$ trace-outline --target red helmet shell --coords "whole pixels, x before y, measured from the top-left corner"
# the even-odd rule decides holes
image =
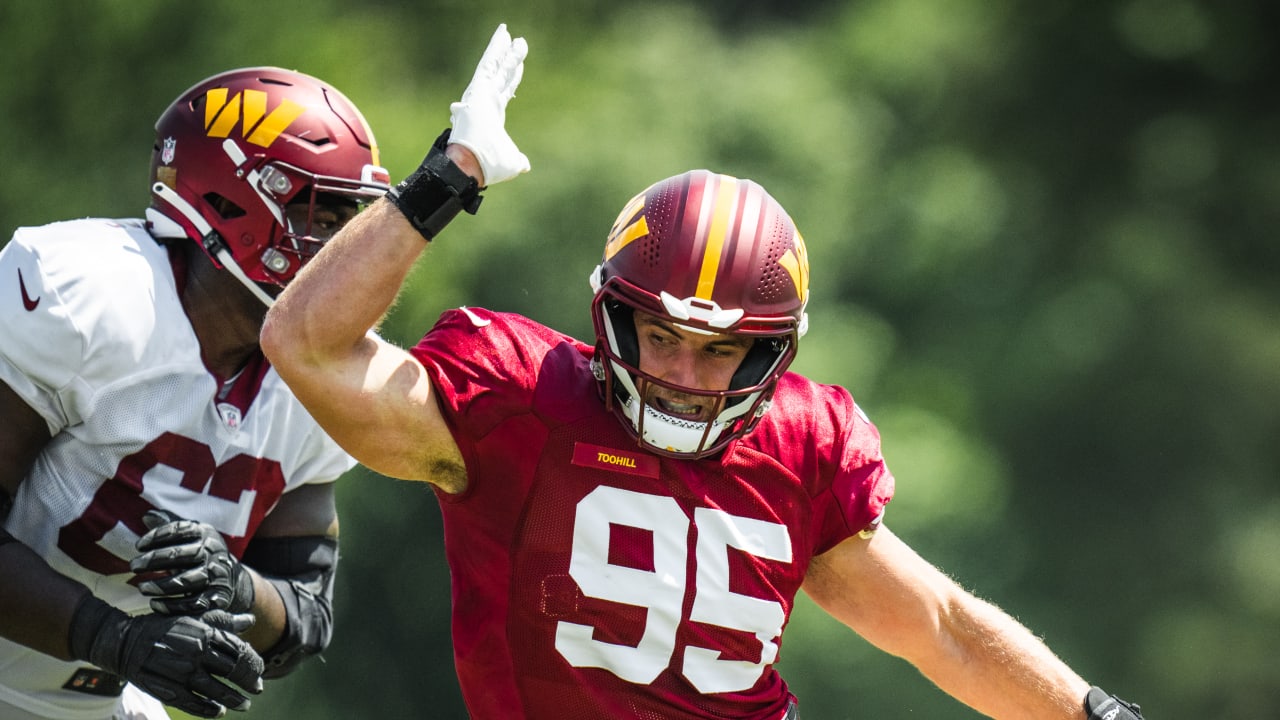
[[[151,165],[152,208],[181,225],[188,236],[208,247],[201,221],[155,188],[158,182],[173,190],[214,231],[250,280],[284,286],[310,256],[317,252],[323,240],[309,237],[309,227],[288,227],[283,207],[296,202],[314,203],[316,193],[330,193],[368,200],[385,193],[389,178],[380,161],[374,135],[359,110],[339,91],[314,77],[281,68],[259,67],[226,71],[201,81],[177,98],[158,119]]]
[[[704,457],[723,449],[731,440],[750,431],[767,408],[777,382],[794,357],[798,340],[807,328],[809,267],[804,242],[787,212],[758,183],[696,169],[656,183],[631,200],[618,217],[607,240],[603,261],[591,278],[596,295],[591,308],[596,332],[596,369],[604,384],[605,398],[641,443],[657,453],[678,457]],[[636,309],[699,331],[757,337],[757,341],[726,390],[677,387],[645,373],[639,366],[633,315]],[[720,410],[714,421],[690,426],[643,407],[648,388],[656,385],[716,399]]]
[[[804,242],[788,214],[759,183],[696,169],[656,183],[628,203],[611,229],[600,270],[599,283],[643,310],[680,322],[716,332],[770,335],[802,330],[808,296],[809,267]],[[670,306],[664,295],[682,302],[689,316]]]

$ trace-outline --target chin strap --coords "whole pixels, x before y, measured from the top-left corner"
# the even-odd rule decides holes
[[[242,269],[229,252],[221,238],[198,212],[172,188],[162,182],[157,182],[152,185],[152,192],[167,202],[188,220],[201,235],[200,242],[205,251],[212,255],[220,264],[269,308],[274,304],[274,299],[245,274]]]
[[[222,265],[259,299],[268,308],[272,307],[275,300],[245,274],[222,243],[220,238],[216,233],[211,236],[205,236],[202,243],[207,250],[211,250]]]

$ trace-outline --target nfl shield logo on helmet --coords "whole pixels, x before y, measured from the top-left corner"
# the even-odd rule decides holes
[[[164,139],[162,148],[161,159],[164,164],[168,164],[172,162],[175,156],[176,140],[171,137]]]

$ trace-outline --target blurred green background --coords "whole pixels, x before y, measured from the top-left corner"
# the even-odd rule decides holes
[[[532,174],[492,189],[479,216],[460,220],[428,253],[384,329],[396,342],[412,344],[444,308],[464,303],[521,312],[581,337],[589,334],[587,277],[619,208],[648,183],[697,166],[759,180],[787,207],[806,237],[813,266],[811,328],[795,367],[815,379],[847,385],[880,428],[899,489],[887,521],[925,556],[1026,623],[1085,677],[1141,704],[1153,720],[1280,718],[1280,295],[1279,291],[1280,146],[1275,2],[1166,0],[1076,3],[1059,0],[819,0],[674,3],[591,0],[366,2],[2,2],[0,6],[0,230],[80,216],[140,216],[144,206],[153,120],[181,90],[222,69],[266,63],[298,69],[334,82],[365,111],[394,178],[412,170],[443,127],[495,25],[503,20],[532,47],[507,126],[534,164]],[[464,718],[449,655],[448,589],[435,501],[426,487],[355,471],[340,484],[344,554],[337,586],[337,637],[327,653],[255,700],[252,718]],[[781,670],[800,696],[805,719],[978,717],[925,683],[909,665],[880,653],[802,600],[783,642]]]

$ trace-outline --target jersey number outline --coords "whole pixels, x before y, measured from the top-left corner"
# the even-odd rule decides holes
[[[121,461],[114,476],[102,484],[83,513],[59,531],[58,548],[82,567],[103,575],[129,573],[129,564],[99,543],[119,523],[140,536],[148,531],[141,517],[155,506],[143,496],[145,475],[161,464],[181,474],[180,488],[195,495],[204,495],[232,502],[239,502],[245,493],[255,491],[248,532],[245,537],[227,537],[228,545],[235,556],[242,553],[252,531],[283,492],[285,481],[278,461],[239,454],[219,466],[207,444],[173,433],[165,432],[141,449]]]
[[[644,632],[636,647],[594,640],[594,626],[562,621],[558,622],[554,647],[572,666],[602,668],[632,683],[649,684],[672,663],[686,590],[687,563],[694,562],[694,600],[687,620],[752,633],[761,645],[760,662],[721,659],[719,650],[687,645],[680,673],[702,693],[741,691],[753,686],[776,657],[786,611],[780,603],[730,591],[728,547],[762,558],[789,563],[792,559],[790,535],[786,525],[737,516],[712,508],[695,508],[693,521],[698,537],[692,558],[688,552],[689,519],[674,498],[603,486],[586,495],[577,505],[569,572],[585,596],[647,608]],[[649,530],[653,538],[653,571],[608,563],[610,524]]]

